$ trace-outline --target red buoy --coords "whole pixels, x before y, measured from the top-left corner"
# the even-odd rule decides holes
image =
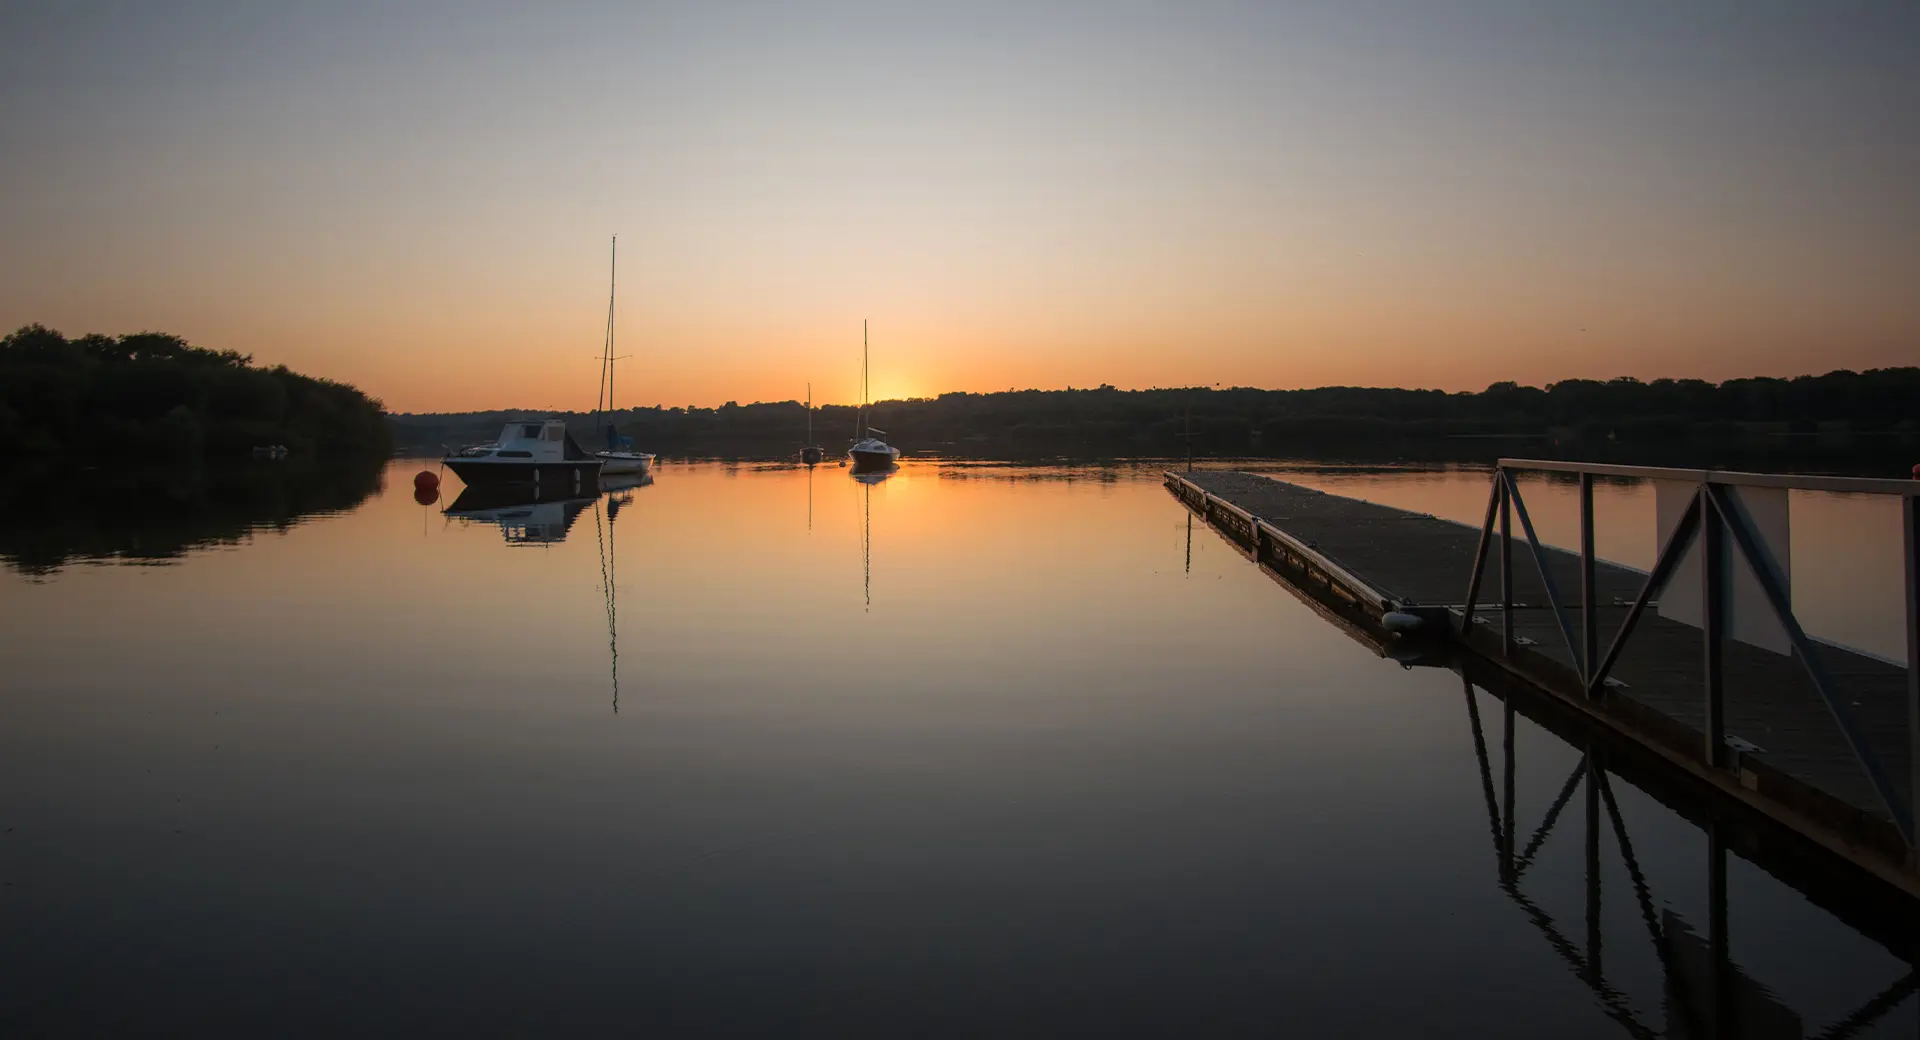
[[[436,490],[440,482],[438,475],[432,471],[423,470],[417,473],[413,481],[414,487],[420,491]]]
[[[439,490],[435,487],[422,486],[415,488],[414,499],[420,505],[431,505],[439,499]]]

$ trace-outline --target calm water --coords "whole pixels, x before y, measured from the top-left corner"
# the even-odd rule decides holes
[[[654,483],[586,503],[460,518],[412,500],[407,462],[365,503],[153,560],[0,568],[0,1033],[570,1033],[1199,1034],[1530,1036],[1704,1035],[1690,1008],[1708,971],[1708,837],[1620,775],[1609,780],[1633,858],[1600,822],[1599,908],[1589,930],[1584,798],[1576,793],[1515,886],[1501,884],[1488,800],[1503,771],[1503,705],[1444,668],[1403,668],[1347,637],[1201,525],[1159,486],[1157,468],[1045,469],[916,463],[871,487],[840,470],[669,464]],[[1749,1033],[1810,1036],[1903,997],[1856,1035],[1915,1035],[1908,964],[1760,867],[1734,855],[1726,868],[1730,974]],[[1477,522],[1487,484],[1477,473],[1303,471],[1295,479]],[[1513,722],[1518,835],[1527,845],[1581,754],[1522,715]],[[1796,577],[1797,592],[1837,638],[1878,649],[1874,617]],[[1571,493],[1544,485],[1528,497],[1549,538],[1565,537]],[[1651,515],[1650,492],[1603,488],[1602,515]],[[1652,548],[1623,533],[1602,552],[1644,566]],[[1856,507],[1837,500],[1807,505],[1808,529]],[[1666,968],[1649,934],[1649,918],[1669,937]],[[1865,574],[1886,561],[1854,545]]]

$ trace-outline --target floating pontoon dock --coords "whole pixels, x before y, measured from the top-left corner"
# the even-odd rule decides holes
[[[1825,850],[1920,898],[1920,859],[1915,852],[1912,806],[1920,799],[1913,768],[1920,717],[1920,574],[1916,574],[1916,482],[1755,474],[1502,460],[1492,475],[1486,520],[1479,528],[1246,473],[1209,471],[1164,474],[1169,489],[1260,564],[1340,617],[1388,642],[1469,655],[1479,669],[1491,664],[1622,738],[1644,747],[1721,795],[1738,800]],[[1763,530],[1746,503],[1788,489],[1893,495],[1904,499],[1909,650],[1907,667],[1807,637],[1794,616]],[[1592,480],[1597,476],[1655,479],[1683,492],[1652,574],[1597,560],[1593,553]],[[1533,469],[1577,474],[1581,488],[1583,553],[1539,544],[1513,474]],[[1693,625],[1658,607],[1661,592],[1691,595],[1703,620]],[[1770,648],[1734,637],[1770,611],[1778,646]],[[1732,601],[1744,595],[1736,627]]]

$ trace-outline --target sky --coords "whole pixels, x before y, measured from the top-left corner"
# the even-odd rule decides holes
[[[862,320],[869,322],[875,398],[1030,387],[1375,385],[1478,389],[1498,380],[1775,376],[1920,363],[1920,5],[1909,2],[1307,2],[487,4],[72,3],[0,6],[0,327],[42,322],[69,334],[158,330],[359,385],[397,411],[593,406],[606,321],[610,236],[619,234],[617,404],[714,405],[729,400],[858,400]]]

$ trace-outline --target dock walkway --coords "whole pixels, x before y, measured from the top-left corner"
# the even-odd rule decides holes
[[[1389,611],[1415,612],[1436,628],[1457,629],[1480,535],[1477,527],[1240,472],[1167,473],[1168,487],[1247,549],[1261,563],[1293,572],[1374,626]],[[1797,659],[1728,639],[1724,644],[1725,730],[1736,761],[1724,780],[1806,824],[1831,831],[1822,841],[1876,845],[1907,874],[1905,886],[1920,896],[1920,879],[1889,814]],[[1701,629],[1645,611],[1623,648],[1600,706],[1588,701],[1529,548],[1515,523],[1514,565],[1513,657],[1502,654],[1498,536],[1488,554],[1471,629],[1459,642],[1636,738],[1702,771],[1705,659]],[[1818,652],[1851,707],[1855,724],[1899,791],[1911,791],[1906,669],[1837,646],[1821,645]],[[1609,646],[1648,576],[1630,568],[1597,561],[1595,602],[1600,647]],[[1557,591],[1578,632],[1579,555],[1554,548],[1544,554]]]

